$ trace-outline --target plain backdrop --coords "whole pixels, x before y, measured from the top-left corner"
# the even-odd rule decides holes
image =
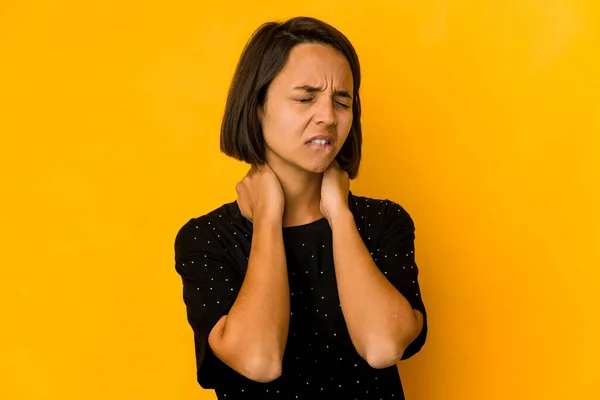
[[[399,365],[408,400],[598,399],[600,271],[600,3],[594,0],[516,0],[222,1],[143,1],[5,0],[0,3],[0,396],[1,400],[215,399],[196,384],[192,333],[185,318],[180,279],[174,269],[173,241],[179,228],[190,219],[235,199],[234,186],[248,167],[219,153],[219,128],[228,86],[244,44],[261,23],[305,14],[320,18],[342,30],[355,45],[362,64],[364,156],[360,173],[351,188],[355,194],[394,200],[408,210],[416,224],[416,257],[431,330],[422,352]]]

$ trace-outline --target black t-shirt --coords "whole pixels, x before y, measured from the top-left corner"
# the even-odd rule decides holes
[[[193,329],[197,364],[197,380],[202,387],[215,389],[218,399],[305,399],[314,398],[341,399],[404,399],[397,366],[375,370],[357,353],[351,341],[340,306],[335,275],[332,244],[332,232],[325,218],[305,225],[283,228],[283,234],[290,289],[290,323],[281,376],[269,383],[261,383],[249,380],[226,365],[215,356],[208,345],[209,333],[220,317],[228,313],[235,300],[244,279],[252,240],[252,223],[243,217],[236,202],[231,202],[199,218],[190,219],[179,231],[175,240],[175,264],[183,282],[183,297],[189,323]],[[427,331],[427,318],[420,291],[414,251],[414,224],[409,214],[399,205],[391,201],[356,196],[349,192],[349,206],[360,234],[379,269],[410,303],[414,309],[420,310],[425,317],[422,331],[404,352],[402,359],[408,358],[418,352],[425,342]]]

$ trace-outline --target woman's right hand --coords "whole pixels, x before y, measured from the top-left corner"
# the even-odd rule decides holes
[[[284,206],[284,197],[281,185],[277,177],[271,168],[266,164],[259,166],[253,166],[246,175],[236,186],[236,191],[238,195],[237,202],[243,216],[252,222],[265,219],[269,219],[281,222],[283,216]]]

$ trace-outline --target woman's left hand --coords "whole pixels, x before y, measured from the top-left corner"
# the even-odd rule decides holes
[[[340,169],[339,165],[335,159],[323,174],[321,190],[320,210],[323,216],[329,221],[341,212],[347,211],[348,209],[349,177],[346,171]]]

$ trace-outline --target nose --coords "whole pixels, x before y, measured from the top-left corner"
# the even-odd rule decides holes
[[[315,115],[315,119],[318,124],[329,126],[335,126],[337,123],[337,117],[332,99],[326,96],[322,96],[317,106],[317,110]]]

